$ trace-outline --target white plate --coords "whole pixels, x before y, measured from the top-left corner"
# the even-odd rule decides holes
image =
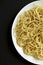
[[[29,4],[22,8],[15,18],[13,23],[11,31],[12,39],[14,46],[19,54],[26,60],[32,63],[40,65],[43,65],[43,61],[41,60],[39,60],[31,56],[29,56],[23,53],[23,52],[22,48],[17,45],[15,33],[13,33],[13,29],[15,28],[17,21],[18,18],[20,14],[32,8],[33,6],[34,8],[34,4],[36,4],[43,5],[43,0],[39,0],[41,1],[36,1],[32,2]]]

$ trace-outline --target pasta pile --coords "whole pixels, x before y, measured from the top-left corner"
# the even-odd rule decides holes
[[[17,44],[21,47],[23,48],[23,52],[28,55],[30,55],[38,59],[39,59],[43,60],[43,6],[36,6],[31,9],[27,11],[26,11],[19,16],[19,20],[17,20],[17,23],[15,28],[16,36]]]

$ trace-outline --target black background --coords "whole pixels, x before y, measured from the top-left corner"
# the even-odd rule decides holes
[[[29,62],[28,62],[21,57],[17,52],[14,47],[13,44],[11,37],[11,29],[13,21],[16,15],[20,10],[20,9],[26,5],[27,4],[33,1],[36,1],[34,0],[0,0],[0,65],[35,65],[31,63]]]

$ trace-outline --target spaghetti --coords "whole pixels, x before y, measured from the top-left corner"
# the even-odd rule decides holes
[[[18,20],[15,28],[16,36],[17,44],[21,47],[22,47],[25,54],[34,56],[35,57],[39,59],[43,59],[43,6],[38,6],[34,7],[31,9],[23,13],[19,16],[19,20]]]

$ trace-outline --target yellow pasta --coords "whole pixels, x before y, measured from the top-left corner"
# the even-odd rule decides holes
[[[15,29],[16,36],[17,44],[21,47],[23,48],[23,52],[28,55],[32,55],[32,56],[37,58],[38,59],[42,59],[43,61],[43,6],[36,6],[31,9],[23,13],[19,16],[19,20],[17,20],[17,23]]]

